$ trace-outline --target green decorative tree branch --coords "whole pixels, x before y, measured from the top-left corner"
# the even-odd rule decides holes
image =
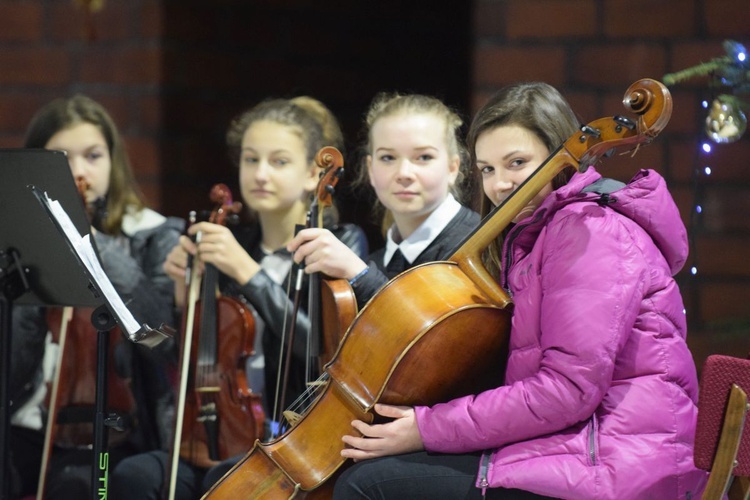
[[[747,52],[743,45],[733,40],[724,40],[723,45],[726,55],[711,60],[676,72],[664,75],[663,83],[669,87],[684,81],[701,77],[708,77],[708,87],[711,92],[713,101],[709,109],[709,114],[707,118],[707,132],[717,142],[731,142],[738,139],[745,131],[746,119],[741,110],[750,110],[750,65]],[[716,128],[723,128],[724,137],[718,134]],[[732,130],[732,126],[739,127]]]

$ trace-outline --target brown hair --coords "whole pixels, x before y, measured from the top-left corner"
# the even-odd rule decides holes
[[[118,234],[121,230],[123,217],[129,206],[139,210],[146,206],[136,182],[130,165],[125,147],[118,130],[113,121],[103,106],[90,98],[79,94],[69,98],[59,98],[50,102],[39,110],[31,120],[25,136],[24,148],[44,148],[49,141],[57,132],[81,123],[90,123],[99,129],[106,140],[111,160],[109,187],[106,197],[106,217],[102,222],[101,231],[110,234]]]
[[[344,144],[343,134],[339,126],[338,121],[331,111],[321,102],[309,96],[301,96],[290,99],[268,99],[247,110],[232,121],[227,132],[226,139],[231,159],[234,165],[239,165],[243,137],[248,128],[258,121],[269,121],[295,129],[305,145],[306,161],[312,163],[318,151],[326,146],[333,146],[341,151]],[[338,213],[334,205],[329,211],[330,217],[334,220],[338,220]],[[255,216],[250,214],[251,219]]]
[[[467,142],[471,157],[471,165],[476,167],[476,142],[480,135],[501,126],[520,126],[530,131],[542,141],[551,153],[563,143],[579,129],[579,121],[567,102],[555,88],[543,82],[525,82],[504,87],[493,95],[476,114],[471,124],[467,138]],[[472,176],[473,180],[474,199],[478,206],[477,210],[483,218],[492,210],[493,206],[483,190],[479,168],[473,168]],[[502,242],[502,238],[498,238],[485,252],[484,259],[488,270],[496,275],[499,271]],[[571,169],[566,169],[558,174],[553,181],[553,189],[557,189],[568,182],[574,173]]]

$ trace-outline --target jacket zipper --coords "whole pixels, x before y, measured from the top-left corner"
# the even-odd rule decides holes
[[[489,464],[491,457],[491,453],[486,451],[482,453],[480,464],[480,470],[479,472],[480,486],[482,489],[482,497],[484,498],[486,495],[486,491],[489,486],[487,476]]]
[[[589,432],[589,455],[592,465],[596,465],[596,452],[595,448],[596,432],[596,417],[597,416],[593,415],[591,424]]]

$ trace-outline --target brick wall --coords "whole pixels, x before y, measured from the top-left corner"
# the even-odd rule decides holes
[[[467,109],[470,85],[469,29],[471,5],[420,7],[419,2],[381,1],[377,2],[230,0],[215,2],[200,0],[104,0],[104,9],[91,16],[95,39],[88,38],[84,13],[75,0],[0,0],[0,147],[20,147],[26,125],[37,108],[54,97],[82,91],[106,105],[123,132],[137,178],[152,205],[166,214],[184,217],[190,209],[204,208],[212,184],[223,181],[236,190],[236,172],[225,152],[224,135],[231,118],[264,98],[311,94],[326,103],[341,121],[352,153],[358,140],[362,114],[377,90],[433,93],[459,109]],[[345,182],[339,184],[345,220],[361,220],[374,244],[380,244],[378,230],[368,217],[371,203],[351,195]]]
[[[85,15],[74,0],[0,0],[0,147],[19,147],[27,124],[37,107],[55,97],[81,91],[102,102],[112,113],[124,135],[139,182],[152,205],[166,214],[182,216],[191,208],[203,208],[210,185],[223,181],[235,188],[236,174],[224,154],[223,137],[230,118],[264,97],[312,94],[327,103],[341,120],[348,140],[347,166],[352,167],[362,112],[379,89],[433,93],[469,116],[498,87],[515,80],[544,80],[560,88],[585,122],[624,111],[620,102],[626,87],[641,77],[657,77],[724,54],[720,43],[728,37],[749,45],[750,8],[745,0],[479,0],[472,2],[344,2],[333,0],[221,0],[104,0],[104,9],[91,16],[95,37],[89,40]],[[710,352],[747,353],[750,349],[750,261],[747,250],[749,242],[750,133],[734,144],[715,147],[710,158],[698,153],[704,115],[699,102],[708,96],[705,81],[696,80],[673,87],[674,113],[666,130],[633,160],[607,159],[606,174],[625,180],[640,166],[657,168],[665,174],[694,240],[693,263],[699,267],[698,275],[680,274],[691,328],[691,344],[699,362]],[[369,204],[351,195],[342,184],[343,217],[363,223],[374,245],[379,244],[376,228],[367,221]],[[708,163],[715,174],[695,178],[694,171]],[[692,213],[696,199],[706,208],[699,218]]]
[[[584,122],[625,112],[620,102],[629,84],[643,77],[660,79],[666,74],[724,55],[722,40],[735,39],[750,48],[747,28],[750,24],[750,6],[746,0],[567,0],[477,0],[474,13],[474,53],[472,107],[475,111],[497,87],[518,80],[543,80],[560,88]],[[640,151],[635,158],[613,158],[602,164],[602,173],[625,181],[640,167],[656,168],[665,175],[693,239],[690,264],[699,268],[694,277],[685,270],[678,276],[685,297],[690,330],[690,345],[699,364],[709,353],[748,354],[750,350],[750,197],[750,133],[734,144],[713,146],[713,154],[699,153],[706,113],[699,103],[710,96],[705,78],[672,86],[674,110],[670,124],[653,143]],[[694,174],[711,165],[713,175]],[[704,208],[699,216],[693,210],[698,203]]]

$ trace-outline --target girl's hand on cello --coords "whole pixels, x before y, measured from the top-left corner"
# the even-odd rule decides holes
[[[352,425],[363,437],[347,436],[341,438],[347,446],[341,452],[341,456],[345,458],[351,458],[356,461],[423,450],[424,446],[417,426],[414,409],[410,407],[376,404],[374,408],[379,415],[394,419],[384,424],[368,424],[359,420],[352,421]]]
[[[321,272],[332,278],[352,279],[368,265],[358,257],[353,251],[326,229],[314,228],[309,228],[301,231],[287,244],[287,250],[293,253],[295,263],[305,262],[305,273]]]

